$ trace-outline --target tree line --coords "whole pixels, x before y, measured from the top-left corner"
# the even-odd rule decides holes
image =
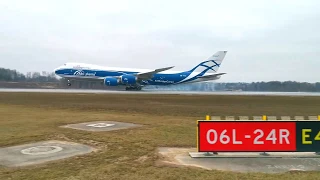
[[[259,91],[278,92],[320,92],[320,82],[314,83],[303,82],[289,81],[283,81],[285,82],[277,81],[272,81],[268,82],[263,82],[243,83],[219,83],[215,84],[215,90],[232,90],[253,91]]]
[[[281,92],[320,92],[320,82],[314,83],[303,82],[289,81],[282,82],[278,81],[271,81],[269,82],[262,82],[244,83],[240,82],[236,83],[223,83],[207,82],[191,84],[186,84],[170,86],[152,86],[148,89],[184,90],[189,91],[233,91],[237,90],[246,91],[258,91]],[[53,72],[28,72],[25,74],[19,72],[15,70],[0,68],[0,81],[5,82],[59,82],[63,86],[67,85],[64,79],[58,79]],[[101,88],[102,85],[100,83],[90,82],[82,82],[78,83],[75,83],[73,87],[78,88]]]
[[[43,71],[41,73],[39,72],[27,72],[26,75],[15,70],[8,69],[4,68],[0,68],[0,81],[11,82],[58,82],[59,80],[55,75],[53,72],[49,72]]]

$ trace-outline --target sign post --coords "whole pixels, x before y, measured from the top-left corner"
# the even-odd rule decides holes
[[[239,120],[235,121],[222,120],[214,121],[203,121],[199,120],[197,129],[198,133],[197,140],[198,144],[198,152],[318,152],[320,149],[320,121],[295,121],[291,120],[287,121],[268,121],[264,120],[254,121],[243,121]]]

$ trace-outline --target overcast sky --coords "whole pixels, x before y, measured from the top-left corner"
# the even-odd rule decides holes
[[[111,1],[103,0],[54,0],[50,1],[40,0],[0,0],[0,67],[15,69],[24,73],[31,71],[50,71],[66,62],[81,62],[107,66],[118,67],[146,68],[150,69],[175,66],[175,70],[189,70],[220,49],[228,51],[219,71],[227,73],[219,82],[245,82],[278,80],[283,81],[288,80],[314,82],[320,81],[320,0],[294,0],[251,0],[191,1],[183,0],[179,1],[167,0],[153,1],[143,0],[116,0]]]

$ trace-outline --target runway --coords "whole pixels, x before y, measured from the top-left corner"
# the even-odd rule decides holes
[[[134,91],[130,91],[118,90],[120,91],[112,90],[100,90],[78,89],[29,89],[9,88],[0,88],[0,92],[27,92],[48,93],[79,93],[100,94],[167,94],[188,95],[234,95],[255,96],[257,95],[262,96],[316,96],[320,96],[319,92],[310,93],[312,92],[259,92],[237,91],[214,91],[210,92],[198,91],[178,91],[156,90],[148,90]]]

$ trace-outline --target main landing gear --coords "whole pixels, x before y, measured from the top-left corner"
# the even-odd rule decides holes
[[[127,89],[125,90],[130,91],[130,90],[133,91],[140,91],[142,88],[142,86],[129,86],[125,88]]]

